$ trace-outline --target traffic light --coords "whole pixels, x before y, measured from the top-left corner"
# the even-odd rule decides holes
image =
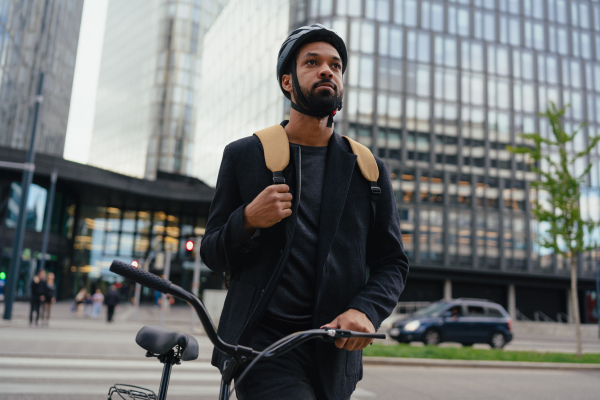
[[[131,263],[131,267],[132,266],[136,268],[139,268],[139,264],[137,260],[133,260]]]
[[[184,260],[185,259],[190,261],[194,259],[198,250],[197,246],[196,245],[196,238],[194,237],[188,237],[184,244],[185,252]]]
[[[189,254],[190,253],[193,251],[194,247],[194,241],[190,239],[188,239],[185,245],[186,250]]]

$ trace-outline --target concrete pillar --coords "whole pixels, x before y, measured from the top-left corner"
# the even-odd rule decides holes
[[[516,298],[516,294],[515,285],[513,284],[509,284],[508,287],[508,311],[511,318],[515,321],[517,320]]]
[[[444,300],[448,301],[452,299],[452,284],[451,280],[445,280],[444,285]]]

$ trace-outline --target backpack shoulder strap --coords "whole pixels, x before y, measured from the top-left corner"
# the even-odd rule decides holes
[[[290,159],[289,143],[287,135],[284,129],[281,125],[277,124],[254,133],[258,137],[261,142],[263,147],[266,166],[273,174],[273,184],[284,184],[285,182],[282,172],[289,163]]]
[[[367,180],[373,182],[377,182],[379,175],[379,170],[376,163],[375,159],[371,152],[367,147],[356,141],[352,139],[347,136],[341,136],[347,140],[354,154],[358,157],[357,161],[362,174]]]
[[[379,177],[379,170],[375,159],[371,151],[365,146],[352,139],[347,136],[341,136],[349,142],[353,153],[357,156],[357,162],[363,176],[370,182],[371,188],[371,197],[370,201],[371,205],[371,227],[374,226],[377,208],[377,201],[381,193],[381,189],[376,185]]]

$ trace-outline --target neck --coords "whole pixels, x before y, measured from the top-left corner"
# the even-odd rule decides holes
[[[322,118],[314,117],[303,114],[291,108],[289,123],[285,126],[285,130],[288,136],[289,141],[292,143],[308,146],[327,146],[333,132],[333,127],[326,127],[328,118],[327,116]]]

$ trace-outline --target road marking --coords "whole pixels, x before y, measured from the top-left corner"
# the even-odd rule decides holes
[[[146,380],[147,381],[160,381],[161,373],[160,369],[155,372],[149,371],[143,371],[141,372],[128,370],[126,371],[117,369],[113,370],[73,370],[60,368],[62,369],[0,369],[0,375],[3,379],[10,378],[42,379],[63,380],[84,380],[88,381],[95,380],[132,381]],[[186,372],[178,371],[174,369],[170,379],[177,382],[187,381],[191,382],[206,381],[213,381],[218,383],[220,380],[220,373]]]
[[[355,400],[359,400],[359,398],[368,397],[368,398],[372,398],[376,396],[376,394],[367,390],[361,388],[357,388],[352,395],[351,399]]]
[[[28,384],[0,383],[0,393],[5,394],[35,394],[54,395],[58,394],[71,395],[93,395],[97,394],[99,397],[108,393],[109,387],[105,385],[51,384]],[[185,396],[218,395],[219,391],[219,386],[177,386],[169,386],[168,393],[170,395]]]
[[[27,366],[44,367],[71,367],[82,368],[86,367],[95,368],[117,368],[121,369],[125,368],[146,369],[157,369],[162,370],[162,364],[155,358],[137,361],[131,360],[111,360],[103,359],[99,360],[89,359],[40,358],[19,357],[0,357],[0,366],[11,367]],[[182,362],[182,364],[174,367],[174,372],[180,369],[185,371],[194,370],[219,371],[207,362],[191,361],[193,362]]]

